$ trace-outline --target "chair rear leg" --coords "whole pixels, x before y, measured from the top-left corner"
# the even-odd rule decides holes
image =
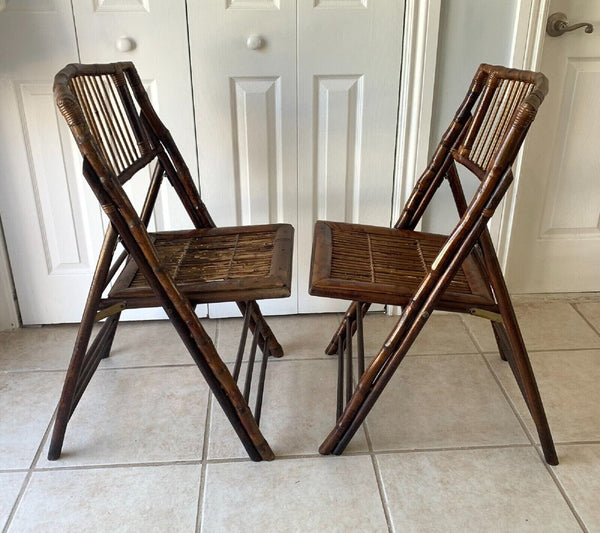
[[[497,342],[500,351],[501,359],[508,362],[509,364],[521,391],[526,400],[526,394],[524,390],[524,386],[521,380],[520,375],[516,367],[515,358],[508,335],[504,326],[504,324],[497,322],[492,322],[492,325]]]
[[[355,301],[350,304],[339,326],[325,350],[326,355],[336,355],[338,351],[338,341],[341,340],[345,345],[347,334],[347,322],[351,323],[351,337],[356,331],[357,324],[356,321],[356,313],[359,306],[362,311],[362,316],[365,316],[370,306],[369,303]]]
[[[90,346],[90,339],[94,323],[92,314],[88,313],[88,320],[83,320],[80,326],[59,402],[48,456],[48,460],[57,460],[60,456],[67,425],[76,407],[98,366],[100,360],[108,356],[117,327],[119,315],[114,315],[108,318]]]
[[[388,383],[428,319],[429,313],[417,314],[415,309],[409,308],[404,310],[396,326],[392,331],[374,360],[360,377],[352,395],[333,429],[323,442],[319,448],[319,452],[324,455],[331,454],[340,455],[344,450],[368,414]]]
[[[258,303],[255,301],[243,302],[236,302],[242,314],[245,314],[247,305],[252,306],[252,314],[250,320],[250,329],[253,333],[258,325],[260,333],[258,340],[258,345],[263,352],[264,352],[268,345],[269,354],[278,358],[282,357],[284,353],[282,346],[278,341],[261,312]]]
[[[518,323],[511,302],[506,294],[498,298],[502,315],[506,329],[507,336],[512,348],[509,362],[512,370],[537,429],[545,458],[548,464],[557,465],[558,460],[553,440],[543,405],[539,391]]]
[[[106,337],[103,343],[103,347],[102,352],[100,358],[104,359],[109,357],[119,322],[120,316],[121,313],[118,313],[108,318],[106,322],[111,324],[110,329],[106,334]]]
[[[487,230],[482,235],[481,242],[485,263],[489,276],[489,281],[496,297],[503,323],[502,327],[497,330],[500,334],[501,341],[504,345],[502,331],[506,332],[506,339],[510,346],[510,350],[504,351],[537,429],[546,462],[551,465],[558,465],[558,460],[552,436],[531,364],[503,275]]]
[[[102,358],[107,357],[110,351],[118,323],[120,313],[114,314],[106,320],[91,346],[89,345],[94,323],[103,291],[105,288],[117,239],[117,233],[111,224],[106,232],[86,302],[60,399],[58,405],[48,456],[48,460],[57,460],[60,456],[67,424],[79,400]]]
[[[508,361],[510,356],[511,350],[510,343],[503,325],[498,322],[491,321],[491,325],[493,330],[495,339],[498,347],[500,356],[503,361]]]

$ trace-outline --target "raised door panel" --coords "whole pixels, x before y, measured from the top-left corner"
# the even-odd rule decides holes
[[[121,61],[133,61],[146,86],[151,88],[150,95],[160,117],[172,135],[195,179],[197,174],[192,94],[190,74],[185,5],[185,0],[171,0],[167,2],[159,0],[96,0],[87,2],[73,2],[73,8],[81,59],[82,63],[99,63]],[[175,229],[189,227],[189,220],[170,187],[164,187],[157,207],[156,224],[159,229]]]
[[[286,222],[296,225],[297,214],[296,173],[297,156],[296,133],[296,15],[294,2],[270,0],[229,0],[221,2],[204,2],[196,0],[189,3],[189,25],[201,190],[203,199],[218,226]],[[297,308],[295,278],[292,298],[265,301],[260,305],[266,314],[296,313]],[[210,316],[240,315],[237,307],[227,304],[209,305]]]
[[[366,0],[299,0],[299,61],[298,108],[299,124],[299,199],[298,248],[305,254],[299,265],[299,312],[336,311],[343,309],[347,304],[339,301],[310,297],[307,293],[309,274],[309,261],[314,221],[323,219],[390,226],[391,213],[402,34],[403,2],[377,2]]]
[[[101,237],[101,210],[81,182],[70,136],[53,103],[52,82],[55,73],[67,63],[78,60],[70,1],[66,0],[29,0],[25,2],[6,0],[0,4],[0,135],[0,208],[23,324],[31,324],[79,321],[95,263],[94,251],[98,248]]]
[[[600,118],[600,100],[597,89],[600,82],[600,34],[598,26],[593,33],[587,34],[580,30],[557,37],[545,36],[540,70],[549,77],[550,90],[528,136],[520,176],[507,261],[506,276],[510,290],[519,293],[558,292],[583,292],[600,290],[600,274],[597,265],[600,254],[600,189],[597,184],[600,171],[600,153],[597,148]],[[599,3],[582,0],[554,0],[549,7],[549,13],[560,11],[566,13],[571,21],[600,21],[600,7]]]

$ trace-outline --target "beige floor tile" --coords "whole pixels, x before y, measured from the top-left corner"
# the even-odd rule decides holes
[[[101,362],[102,368],[115,368],[131,366],[142,366],[194,364],[194,362],[174,327],[170,321],[147,321],[143,322],[124,322],[120,323],[117,330],[110,357]],[[202,324],[211,338],[215,338],[216,320],[201,320]]]
[[[276,456],[283,456],[307,454],[317,454],[319,445],[334,426],[337,370],[335,359],[330,360],[296,361],[271,361],[268,366],[260,427]],[[248,457],[244,449],[218,404],[213,398],[208,458],[213,459]],[[367,446],[364,430],[360,429],[349,446],[347,451],[367,451]],[[250,404],[254,410],[254,402]],[[258,376],[258,367],[255,372]]]
[[[514,532],[518,531],[559,532],[580,531],[578,524],[535,451],[528,447],[524,448],[451,451],[382,455],[377,458],[392,519],[396,531],[427,532]]]
[[[458,314],[433,314],[409,351],[409,354],[442,354],[477,353],[477,350]],[[399,319],[399,316],[387,316],[383,314],[368,314],[364,322],[365,348],[366,356],[374,356],[380,349],[383,343]]]
[[[202,525],[203,533],[266,531],[289,532],[301,531],[314,532],[388,532],[386,521],[378,490],[371,459],[367,456],[341,457],[322,457],[288,460],[277,460],[271,463],[250,463],[208,464],[207,472]]]
[[[12,523],[9,531],[20,532],[58,531],[63,532],[100,531],[194,531],[196,521],[200,474],[200,466],[180,465],[165,465],[154,467],[97,469],[38,472],[34,473]]]
[[[520,303],[515,305],[516,314],[528,350],[579,349],[600,347],[600,337],[585,321],[570,304],[562,302]],[[464,316],[465,323],[476,339],[483,351],[497,351],[497,347],[489,321],[469,316]]]
[[[368,429],[374,450],[394,450],[465,446],[525,443],[527,439],[518,421],[486,365],[478,355],[442,355],[441,356],[409,357],[404,360],[367,418]]]
[[[530,357],[551,430],[556,442],[564,442],[600,440],[600,356],[600,350],[584,350],[586,351],[542,352],[530,354]],[[507,363],[501,361],[497,355],[489,355],[488,360],[528,425],[537,440],[533,424],[514,378]]]
[[[576,305],[576,307],[596,329],[596,331],[600,333],[600,302],[589,302],[587,303],[581,303]]]
[[[37,466],[51,467],[184,460],[197,460],[201,458],[208,397],[208,388],[196,367],[174,367],[170,368],[159,368],[97,371],[68,425],[61,459],[51,462],[46,459],[48,442]]]
[[[0,332],[0,371],[43,370],[57,370],[66,369],[70,359],[77,330],[76,326],[71,325],[30,327]]]
[[[572,501],[577,512],[589,531],[600,531],[600,444],[592,444],[588,445],[574,445],[557,447],[560,460],[560,464],[554,468],[568,497]]]
[[[12,473],[0,473],[0,529],[4,527],[17,498],[24,480],[26,476],[26,472],[16,472]]]
[[[340,319],[338,314],[322,314],[320,315],[299,315],[275,317],[267,317],[267,321],[273,332],[283,348],[286,358],[319,357],[327,357],[324,352],[325,348],[339,324]],[[218,339],[217,348],[223,359],[229,362],[234,361],[237,353],[241,330],[243,322],[241,318],[220,319],[218,329]],[[246,353],[249,353],[251,337],[248,336]]]
[[[63,372],[43,372],[41,373],[14,373],[0,374],[0,470],[29,468],[40,445],[45,432],[48,426],[58,400],[62,384]]]

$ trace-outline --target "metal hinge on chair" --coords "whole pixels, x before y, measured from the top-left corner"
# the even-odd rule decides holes
[[[486,310],[477,308],[469,308],[469,313],[475,316],[483,318],[490,320],[494,322],[503,323],[503,320],[501,314]]]
[[[119,302],[121,303],[114,304],[108,307],[97,312],[96,317],[95,315],[94,321],[97,322],[109,316],[119,313],[124,310],[126,306],[125,302]]]

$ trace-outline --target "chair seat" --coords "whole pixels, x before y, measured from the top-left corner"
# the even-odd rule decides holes
[[[318,221],[315,226],[312,268],[309,292],[313,295],[365,302],[405,306],[423,279],[428,274],[437,255],[447,240],[446,236],[420,232],[356,224]],[[496,310],[497,306],[482,273],[482,264],[472,252],[457,273],[443,296],[436,305],[437,310],[465,311],[474,306],[489,310]]]
[[[293,242],[293,227],[288,224],[272,224],[240,227],[208,228],[182,231],[150,233],[162,266],[169,272],[180,291],[194,303],[256,300],[289,296],[291,291],[291,277]],[[146,279],[133,260],[129,260],[110,291],[105,305],[124,301],[128,304],[143,307],[160,305],[158,300]]]

